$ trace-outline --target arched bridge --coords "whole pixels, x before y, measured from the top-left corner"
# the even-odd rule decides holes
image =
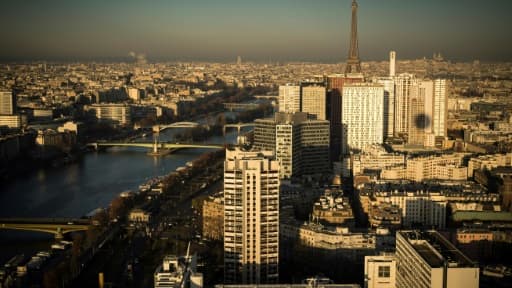
[[[201,126],[201,124],[194,122],[175,122],[175,123],[164,125],[154,125],[153,128],[153,132],[157,133],[169,128],[193,128]]]
[[[54,234],[55,238],[60,239],[67,233],[88,230],[92,224],[92,221],[87,219],[58,218],[0,218],[0,229],[24,230],[29,231],[34,231]]]

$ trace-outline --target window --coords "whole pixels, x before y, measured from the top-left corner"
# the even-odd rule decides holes
[[[390,266],[379,266],[378,269],[378,277],[381,278],[389,278],[390,276]]]

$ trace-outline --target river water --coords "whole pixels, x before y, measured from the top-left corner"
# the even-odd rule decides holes
[[[107,207],[111,200],[124,191],[130,190],[137,191],[139,185],[154,177],[166,175],[177,168],[197,158],[202,154],[211,151],[210,149],[185,149],[178,151],[174,154],[158,157],[147,156],[148,148],[112,147],[103,151],[86,153],[81,159],[74,163],[55,168],[42,168],[5,183],[0,183],[0,217],[82,217],[98,207]],[[18,231],[0,230],[0,264],[13,254],[27,250],[27,244],[36,249],[40,247],[48,247],[48,242],[52,236],[48,234]],[[236,132],[232,131],[226,137],[218,136],[211,137],[206,143],[215,144],[234,143],[236,136]],[[168,129],[160,132],[159,141],[172,141],[174,133],[179,133],[179,129]],[[150,136],[144,139],[136,140],[150,142],[154,139]]]

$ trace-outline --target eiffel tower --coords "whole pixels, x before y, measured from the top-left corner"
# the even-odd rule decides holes
[[[362,73],[360,61],[359,56],[358,42],[357,29],[357,11],[358,5],[355,0],[353,0],[352,5],[352,12],[351,35],[350,48],[345,70],[345,74],[349,74]]]

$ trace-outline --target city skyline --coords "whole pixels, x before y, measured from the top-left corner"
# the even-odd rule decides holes
[[[146,55],[150,61],[198,60],[205,61],[234,62],[239,55],[245,61],[313,61],[334,63],[346,61],[349,45],[351,6],[349,0],[328,0],[317,2],[284,0],[279,2],[265,1],[243,1],[223,0],[213,3],[201,0],[187,1],[155,1],[151,5],[136,1],[80,2],[53,1],[41,3],[34,1],[10,1],[0,4],[0,25],[11,28],[1,30],[0,36],[6,40],[0,49],[0,61],[30,60],[87,60],[130,59],[129,52]],[[388,50],[397,50],[398,59],[430,58],[434,52],[440,52],[448,59],[456,61],[469,61],[477,59],[484,61],[511,61],[512,41],[504,37],[511,21],[506,14],[512,6],[508,1],[496,0],[490,5],[481,1],[408,1],[404,3],[398,0],[382,1],[361,0],[359,4],[358,19],[360,57],[362,61],[387,59]]]

